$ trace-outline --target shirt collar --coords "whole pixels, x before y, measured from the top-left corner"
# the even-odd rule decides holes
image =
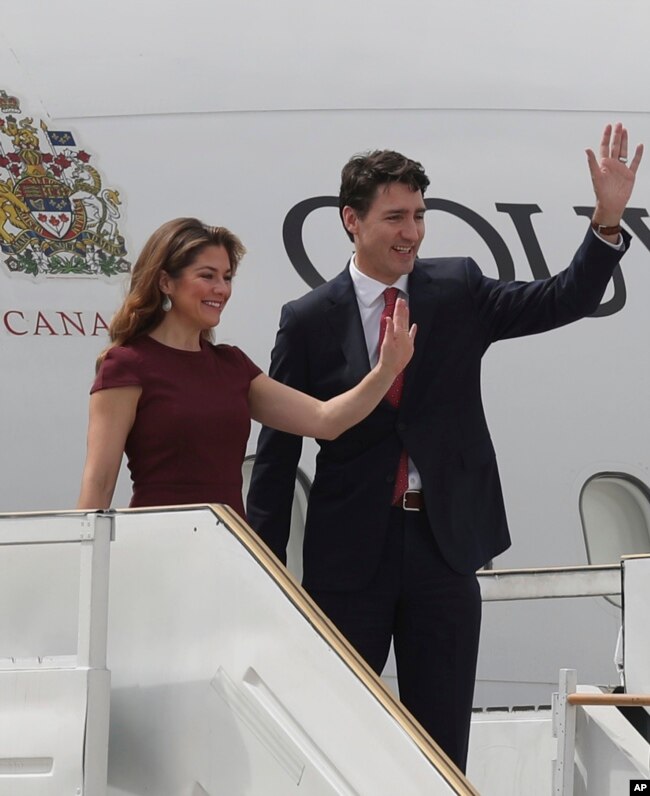
[[[399,277],[393,284],[389,286],[370,277],[360,271],[356,265],[355,255],[353,255],[350,261],[349,269],[355,292],[358,300],[363,306],[368,307],[378,301],[387,287],[394,287],[399,288],[400,292],[408,296],[408,275],[406,274]]]

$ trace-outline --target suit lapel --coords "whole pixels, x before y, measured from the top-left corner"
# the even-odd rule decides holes
[[[326,315],[332,337],[338,342],[349,366],[345,377],[349,379],[348,387],[358,383],[370,370],[367,348],[355,293],[348,267],[330,282],[327,297]],[[415,392],[412,388],[416,382],[418,369],[426,347],[432,344],[429,340],[434,322],[436,305],[439,298],[439,290],[429,272],[416,262],[408,282],[409,297],[410,322],[418,325],[414,355],[406,370],[401,409],[405,408],[413,397]]]
[[[370,367],[363,329],[356,297],[348,268],[331,281],[327,297],[329,305],[326,309],[326,315],[333,339],[337,340],[346,358],[351,386],[357,383],[369,372]]]

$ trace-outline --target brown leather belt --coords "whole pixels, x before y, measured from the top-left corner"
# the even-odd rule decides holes
[[[425,508],[424,500],[422,491],[418,490],[407,490],[403,495],[401,499],[396,503],[396,507],[401,508],[406,511],[423,511]]]

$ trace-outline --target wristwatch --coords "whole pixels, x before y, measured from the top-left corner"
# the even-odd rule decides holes
[[[591,226],[598,234],[606,236],[619,234],[621,232],[621,228],[620,224],[612,226],[607,226],[601,225],[594,221],[591,221]]]

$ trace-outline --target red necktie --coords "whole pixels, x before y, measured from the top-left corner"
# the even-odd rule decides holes
[[[393,496],[393,504],[397,503],[408,489],[408,456],[406,450],[402,449],[398,465]],[[386,289],[383,294],[385,304],[381,317],[379,339],[379,348],[381,348],[386,328],[386,318],[392,318],[399,293],[398,288],[392,287]],[[386,394],[385,399],[394,407],[399,407],[404,381],[404,371],[401,371],[396,377]]]

